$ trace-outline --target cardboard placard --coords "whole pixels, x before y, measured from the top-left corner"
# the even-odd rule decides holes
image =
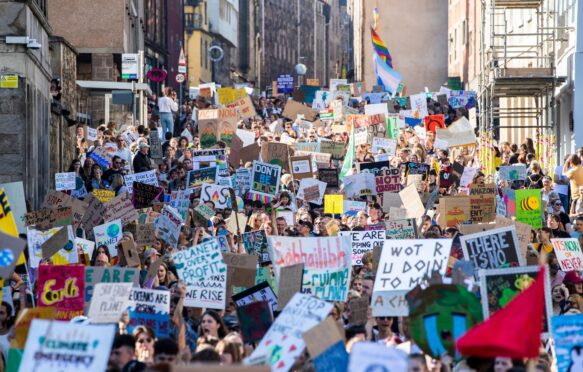
[[[269,329],[273,322],[273,314],[269,302],[265,301],[256,301],[258,302],[253,302],[246,305],[237,307],[237,315],[241,328],[241,332],[243,339],[246,343],[258,341],[262,339]]]
[[[130,239],[125,239],[127,240],[122,240],[121,244],[122,248],[123,256],[128,267],[138,267],[140,264],[140,258],[135,245],[134,241]]]
[[[123,227],[130,223],[137,220],[139,216],[135,208],[131,198],[128,193],[123,193],[103,204],[105,209],[103,213],[103,218],[105,223],[115,220],[120,220]],[[137,186],[140,183],[136,183]]]
[[[305,120],[313,122],[316,118],[317,113],[311,108],[300,103],[293,101],[287,101],[285,107],[284,111],[282,115],[283,116],[289,119],[294,120],[296,119],[298,114],[304,115]]]
[[[280,166],[288,172],[290,171],[289,162],[289,147],[286,143],[272,142],[268,142],[261,147],[261,158],[263,162]]]
[[[47,259],[51,257],[55,254],[62,249],[67,249],[71,250],[74,249],[74,242],[70,241],[69,230],[67,227],[61,227],[60,229],[41,245],[42,255],[42,259]]]
[[[139,270],[135,268],[107,267],[86,266],[85,269],[85,305],[84,303],[85,313],[87,313],[91,301],[94,294],[94,286],[98,283],[131,283],[133,287],[139,287],[139,278],[140,280]]]
[[[46,230],[57,227],[73,224],[73,212],[71,207],[61,207],[57,208],[45,208],[28,213],[24,216],[25,226],[33,226],[39,230]]]
[[[269,198],[273,197],[278,193],[281,173],[281,167],[277,165],[274,165],[261,162],[254,160],[253,165],[252,180],[251,193]]]
[[[138,224],[136,227],[136,232],[135,243],[142,246],[146,245],[150,245],[154,244],[156,240],[155,237],[155,229],[153,223],[146,223],[144,224]]]
[[[332,317],[328,317],[317,325],[303,334],[303,338],[309,353],[312,358],[315,358],[335,344],[339,342],[343,342],[343,337],[337,324]]]
[[[254,255],[242,254],[222,253],[223,258],[227,267],[229,285],[240,287],[249,288],[255,286],[255,280],[258,257]]]
[[[290,162],[291,160],[291,170],[295,179],[300,180],[304,178],[312,178],[313,174],[312,167],[312,161],[311,156],[298,156],[296,157],[291,157]]]
[[[139,209],[144,208],[151,206],[154,201],[160,202],[164,200],[164,188],[150,185],[139,182],[134,182],[133,187],[132,202],[134,207]]]
[[[304,269],[304,263],[300,263],[280,268],[280,278],[278,288],[278,310],[282,310],[296,293],[301,292],[302,286],[302,281]]]
[[[236,294],[232,296],[234,304],[238,307],[247,305],[254,302],[269,302],[272,313],[276,311],[278,302],[278,299],[275,293],[270,284],[266,281],[259,281],[259,284],[252,287]]]
[[[242,234],[243,245],[247,253],[257,256],[260,263],[264,263],[270,261],[267,245],[267,236],[264,230],[258,230],[256,231],[246,232]]]
[[[328,188],[333,187],[339,187],[339,170],[335,168],[318,168],[318,179],[321,181],[326,183]]]
[[[422,202],[418,192],[414,185],[409,185],[399,192],[399,196],[405,209],[407,209],[407,218],[420,218],[425,212],[425,208]]]
[[[556,256],[562,271],[568,272],[571,271],[579,271],[583,270],[583,254],[578,239],[571,238],[569,239],[551,239]]]
[[[541,189],[523,189],[519,190],[516,190],[516,220],[528,224],[534,229],[540,229],[543,225],[543,206],[541,193]]]
[[[365,324],[368,320],[368,312],[370,301],[370,297],[365,295],[360,297],[351,299],[348,303],[350,310],[349,324],[354,325],[360,325]]]

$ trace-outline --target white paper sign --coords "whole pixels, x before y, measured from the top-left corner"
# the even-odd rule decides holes
[[[53,321],[37,319],[32,319],[19,371],[75,371],[79,370],[92,371],[105,371],[109,357],[116,329],[114,325],[85,325],[59,321]]]
[[[384,343],[366,342],[356,342],[353,347],[350,354],[350,358],[348,370],[351,372],[368,372],[372,371],[395,372],[407,371],[408,365],[407,354],[403,351],[393,347],[388,347]]]
[[[339,236],[351,236],[352,261],[352,265],[357,266],[362,265],[362,256],[366,253],[373,250],[376,246],[382,248],[386,239],[386,234],[385,230],[371,230],[367,231],[351,231],[339,232]]]
[[[188,290],[185,299],[185,306],[190,307],[197,307],[219,309],[224,309],[226,300],[227,268],[222,256],[220,247],[216,239],[212,239],[198,245],[182,251],[174,252],[173,258],[179,278],[185,282]]]
[[[155,228],[158,238],[164,240],[169,246],[177,248],[178,243],[179,234],[180,232],[182,223],[183,223],[180,213],[175,209],[167,205],[162,209],[162,210],[158,218],[154,221]]]
[[[134,182],[139,182],[155,186],[159,186],[157,177],[155,169],[150,171],[130,174],[124,176],[125,181],[127,189],[129,194],[133,194],[133,186],[132,188]]]
[[[117,245],[122,238],[122,224],[120,218],[101,225],[97,226],[93,229],[95,238],[96,246],[105,245],[108,247],[111,257],[117,257]]]
[[[426,93],[418,93],[420,94],[412,95],[410,96],[411,108],[413,110],[417,110],[419,113],[419,118],[423,118],[428,115],[427,98]]]
[[[218,209],[222,209],[227,208],[231,206],[231,202],[230,197],[229,188],[224,186],[212,184],[203,183],[201,189],[201,202],[205,203],[205,202],[209,201],[213,202],[214,206]]]
[[[76,188],[76,172],[66,172],[64,173],[55,173],[55,187],[56,191],[75,190]]]
[[[117,323],[121,318],[124,311],[126,311],[130,303],[130,293],[134,283],[98,283],[94,285],[93,294],[90,305],[88,315],[92,323]]]
[[[315,199],[307,200],[307,201],[318,205],[322,205],[324,196],[326,189],[327,183],[311,178],[305,178],[300,180],[300,184],[297,195],[298,198],[304,200],[304,190],[309,187],[318,186],[319,192],[319,198]]]
[[[68,229],[68,236],[70,241],[73,242],[75,238],[73,230],[71,225],[58,227],[43,231],[34,229],[33,227],[27,227],[27,240],[29,252],[29,259],[30,267],[34,268],[38,267],[43,256],[41,246],[45,242],[62,229],[64,228]],[[78,258],[77,253],[75,249],[69,250],[62,248],[53,256],[59,256],[61,262],[78,263]]]
[[[326,318],[332,308],[333,304],[326,302],[305,294],[296,293],[285,307],[262,339],[257,347],[251,355],[245,362],[249,364],[254,364],[253,360],[263,359],[269,355],[266,361],[271,367],[271,371],[286,371],[290,370],[296,359],[302,354],[305,347],[305,343],[302,337],[304,333],[318,324]],[[279,351],[274,354],[274,350]]]
[[[373,290],[372,307],[374,316],[395,316],[390,313],[390,307],[383,300],[383,295],[386,296],[386,292],[409,291],[422,282],[424,277],[431,277],[433,271],[438,271],[441,276],[445,274],[453,240],[445,239],[403,240],[397,240],[387,239],[385,243],[381,255]]]
[[[478,168],[465,167],[462,175],[460,179],[460,186],[464,187],[468,187],[472,182],[474,177],[478,171]]]
[[[95,128],[88,127],[86,128],[87,132],[87,140],[90,141],[96,141],[97,139],[97,129]]]
[[[393,139],[385,138],[373,137],[372,144],[372,151],[375,155],[380,149],[385,150],[387,155],[394,156],[396,152],[397,142],[397,141]]]

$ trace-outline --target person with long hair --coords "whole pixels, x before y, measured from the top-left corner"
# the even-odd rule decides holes
[[[13,308],[8,302],[2,301],[0,305],[0,351],[5,361],[8,360],[8,354],[10,347],[10,339],[9,341],[10,331],[14,323],[14,319],[12,315]]]
[[[169,87],[165,87],[163,90],[163,96],[158,99],[158,106],[160,114],[160,118],[163,132],[164,134],[169,133],[173,134],[174,122],[173,113],[178,111],[178,105],[176,101],[176,92]]]
[[[218,312],[214,310],[208,310],[202,315],[202,320],[200,326],[200,330],[199,334],[202,336],[213,337],[213,338],[222,339],[226,336],[227,332],[226,326],[223,321]]]
[[[135,339],[135,349],[136,359],[141,362],[149,365],[153,364],[154,358],[154,353],[155,333],[152,328],[144,325],[139,325],[134,329],[132,333]]]
[[[102,175],[103,173],[101,168],[98,164],[94,164],[91,169],[91,171],[90,176],[86,185],[88,191],[90,192],[94,190],[104,189],[108,188],[106,182],[102,179]]]

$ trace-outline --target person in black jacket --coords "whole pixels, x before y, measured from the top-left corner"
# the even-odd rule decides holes
[[[137,173],[144,172],[148,171],[152,169],[151,161],[148,155],[148,153],[150,146],[145,143],[140,143],[138,152],[135,156],[133,160],[133,164],[134,172]]]

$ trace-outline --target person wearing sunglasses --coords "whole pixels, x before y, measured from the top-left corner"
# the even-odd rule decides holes
[[[112,182],[113,176],[117,174],[123,175],[123,162],[122,158],[117,155],[114,155],[112,159],[110,168],[105,171],[102,176],[102,179],[106,181],[109,184],[113,183]]]
[[[135,328],[132,333],[135,339],[135,352],[137,360],[144,363],[148,365],[152,364],[154,360],[154,349],[155,335],[153,330],[149,327],[144,325],[140,325]]]

